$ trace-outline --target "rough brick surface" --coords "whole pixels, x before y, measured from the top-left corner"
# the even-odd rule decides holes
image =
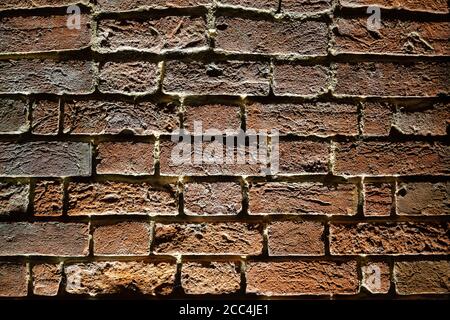
[[[386,184],[365,184],[365,193],[364,197],[365,201],[364,214],[366,216],[389,216],[391,212],[393,200],[392,193],[392,185],[384,183]]]
[[[230,6],[237,6],[247,8],[258,9],[262,9],[266,10],[275,11],[278,9],[279,4],[277,0],[219,0],[219,3],[223,5]]]
[[[4,134],[9,133],[13,134],[26,132],[29,128],[28,111],[27,105],[25,101],[20,99],[15,100],[15,99],[0,98],[0,133]]]
[[[39,100],[34,103],[32,107],[32,132],[36,134],[49,135],[56,135],[59,130],[60,108],[58,101],[43,100]]]
[[[27,295],[28,289],[28,274],[26,264],[1,262],[0,265],[0,297],[22,297]]]
[[[401,183],[398,188],[397,193],[397,213],[400,215],[439,215],[450,214],[449,209],[450,202],[449,198],[450,190],[450,183]]]
[[[324,66],[316,65],[312,66],[293,63],[276,63],[274,67],[273,84],[273,90],[276,95],[299,96],[314,96],[326,92],[328,88],[329,77],[329,73]],[[302,81],[299,81],[299,77],[301,77]]]
[[[37,216],[61,216],[63,211],[63,186],[61,182],[57,181],[40,181],[36,183],[34,191],[34,214]]]
[[[25,184],[0,183],[0,216],[13,215],[22,214],[26,213],[28,207],[29,201],[29,185]]]
[[[183,115],[184,119],[183,123],[185,128],[190,134],[194,134],[195,130],[202,130],[206,135],[206,131],[212,132],[214,130],[218,130],[222,132],[235,132],[241,128],[240,109],[239,105],[224,105],[218,104],[216,105],[189,105],[185,106],[185,111]],[[216,116],[220,114],[220,117]]]
[[[201,5],[210,4],[212,0],[154,0],[150,1],[144,0],[99,0],[98,5],[101,10],[108,11],[121,11],[134,10],[146,8],[186,8],[193,7]]]
[[[4,0],[0,5],[0,9],[12,9],[29,8],[50,7],[48,6],[56,7],[65,6],[78,3],[87,4],[90,0]]]
[[[320,11],[329,10],[332,4],[332,0],[317,0],[319,1],[311,0],[281,0],[281,9],[283,12],[294,13],[305,13],[316,12]]]
[[[344,6],[352,7],[369,6],[379,6],[384,8],[395,9],[404,9],[416,11],[443,12],[448,12],[448,9],[446,0],[431,0],[427,1],[417,0],[360,0],[340,0],[340,3]]]
[[[33,292],[35,295],[44,296],[54,296],[58,295],[60,284],[62,281],[62,268],[61,264],[40,264],[32,266]]]
[[[327,143],[311,141],[283,141],[279,143],[279,169],[280,173],[294,174],[295,173],[324,173],[328,172],[329,150],[329,146]]]

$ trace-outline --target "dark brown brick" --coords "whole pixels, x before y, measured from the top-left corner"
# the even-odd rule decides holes
[[[33,291],[34,295],[45,296],[56,296],[59,290],[60,284],[62,281],[62,264],[39,264],[32,267]]]
[[[279,144],[279,172],[284,174],[309,173],[328,173],[328,165],[330,148],[328,144],[324,142],[306,141],[281,141]]]
[[[29,189],[30,189],[28,184],[10,183],[0,183],[0,216],[12,216],[18,214],[22,214],[26,213],[28,206],[29,200]]]
[[[32,131],[34,134],[51,135],[56,135],[59,130],[59,115],[60,117],[59,101],[41,100],[33,102],[32,113]]]
[[[87,4],[90,0],[3,0],[0,4],[0,9],[12,9],[27,8],[48,7],[46,6],[56,7],[67,6],[73,4]]]
[[[449,194],[450,194],[450,182],[440,183],[432,183],[420,182],[418,183],[402,183],[398,186],[397,195],[397,213],[400,215],[425,215],[423,216],[432,215],[446,215],[450,214],[449,208],[450,204]]]
[[[419,0],[395,0],[397,1],[389,0],[340,0],[340,2],[343,6],[350,7],[373,6],[377,6],[385,8],[394,9],[392,8],[401,9],[405,9],[415,11],[420,11],[441,12],[448,13],[447,0],[429,0],[425,1]]]
[[[318,65],[312,66],[286,62],[277,62],[274,67],[274,71],[273,90],[276,95],[313,96],[324,93],[328,90],[329,72],[326,67]],[[298,78],[302,79],[300,82]]]
[[[185,111],[183,115],[184,119],[184,128],[189,131],[190,134],[194,134],[194,123],[196,122],[199,129],[201,124],[201,128],[205,134],[207,130],[218,130],[222,132],[237,132],[241,127],[240,110],[240,106],[236,105],[230,105],[216,104],[214,105],[189,105],[185,106]]]
[[[28,290],[28,273],[26,264],[16,263],[0,262],[0,297],[22,297],[27,296]]]
[[[150,2],[147,0],[97,0],[98,6],[102,11],[122,11],[142,9],[147,7],[152,8],[180,8],[195,7],[201,5],[211,4],[212,0],[151,0]]]
[[[284,12],[297,13],[314,12],[327,10],[331,9],[332,0],[318,0],[320,1],[312,0],[281,0],[281,10]]]
[[[28,108],[27,103],[23,100],[18,99],[0,98],[0,133],[5,134],[18,134],[23,133],[28,131],[30,125],[28,118]]]
[[[364,184],[365,192],[365,199],[364,216],[390,216],[393,201],[392,192],[392,185],[385,183],[380,184]]]
[[[34,214],[37,216],[61,216],[63,211],[63,186],[61,182],[57,181],[40,181],[36,183],[34,194]]]
[[[391,129],[393,126],[394,107],[388,103],[380,102],[364,102],[363,105],[363,118],[362,116],[363,124],[363,134],[370,136],[386,136],[390,134]]]

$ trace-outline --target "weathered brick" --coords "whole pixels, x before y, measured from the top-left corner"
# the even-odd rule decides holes
[[[324,227],[321,223],[306,221],[277,221],[269,224],[268,229],[268,248],[270,257],[271,256],[307,255],[305,256],[316,255],[323,255],[325,251],[324,244]]]
[[[32,266],[33,292],[35,295],[44,296],[56,296],[58,293],[61,281],[62,281],[62,264],[49,264],[40,264]]]
[[[342,184],[335,186],[329,186],[318,183],[299,183],[274,182],[270,183],[258,183],[250,185],[249,196],[249,210],[251,214],[298,214],[341,215],[355,215],[357,211],[358,195],[356,186],[352,184]]]
[[[50,176],[54,177],[69,176],[86,176],[91,174],[91,149],[89,143],[69,142],[41,142],[11,143],[0,143],[0,176]]]
[[[207,262],[205,263],[189,262],[183,264],[181,274],[181,283],[185,293],[190,294],[225,294],[236,293],[240,288],[241,279],[239,267],[238,263],[226,262]]]
[[[90,0],[3,0],[0,4],[0,9],[14,9],[25,8],[50,7],[54,7],[67,6],[73,4],[87,4]]]
[[[385,183],[378,184],[372,183],[364,185],[365,192],[364,201],[365,199],[364,208],[364,216],[390,216],[393,201],[392,192],[392,185]]]
[[[238,183],[230,182],[220,182],[216,183],[189,183],[185,185],[184,192],[184,207],[187,215],[237,215],[242,209],[242,194],[241,187]]]
[[[170,132],[178,127],[178,120],[177,116],[176,105],[171,103],[160,103],[144,102],[136,104],[118,101],[79,100],[75,101],[70,101],[64,104],[64,132],[74,134],[117,134],[126,131],[130,131],[137,135],[145,135]]]
[[[414,261],[396,262],[394,266],[394,280],[396,284],[396,292],[401,295],[426,294],[448,294],[450,291],[450,262],[446,260],[442,260],[438,261]]]
[[[267,95],[269,92],[269,67],[267,63],[261,62],[237,61],[218,61],[209,63],[205,63],[197,61],[175,61],[171,60],[166,62],[166,73],[163,84],[163,92],[170,93],[199,94],[213,94],[218,95],[222,94],[243,95]]]
[[[280,173],[286,173],[290,174],[301,173],[328,173],[328,165],[330,148],[328,144],[324,142],[306,141],[281,141],[279,144],[279,169]]]
[[[107,62],[100,67],[99,82],[99,90],[104,93],[122,93],[131,94],[146,93],[150,94],[157,90],[160,73],[158,65],[152,62],[139,61],[135,62]]]
[[[278,0],[220,0],[218,1],[221,5],[232,6],[237,6],[246,8],[261,9],[273,11],[277,10],[279,6],[279,4]]]
[[[191,254],[195,255],[204,254],[222,255],[226,254],[235,255],[259,255],[262,251],[262,227],[258,224],[254,224],[227,222],[229,223],[207,223],[185,224],[178,223],[170,224],[165,224],[157,223],[155,227],[154,238],[152,246],[155,253],[162,254]]]
[[[398,223],[369,223],[347,224],[334,224],[330,225],[330,250],[332,255],[345,255],[368,254],[373,255],[394,254],[411,255],[420,254],[424,255],[437,254],[449,254],[450,240],[448,236],[448,224],[444,223],[424,223],[400,222]]]
[[[415,11],[420,11],[441,12],[445,13],[448,12],[447,0],[429,0],[425,1],[419,0],[340,0],[340,2],[343,6],[350,7],[373,6],[377,6],[390,9],[396,8],[397,9],[405,9]]]
[[[28,108],[27,103],[23,100],[18,99],[0,98],[0,133],[5,134],[18,134],[23,133],[28,131],[29,127],[29,121]]]
[[[87,224],[81,223],[40,222],[31,223],[25,222],[4,222],[0,224],[0,256],[7,256],[37,255],[52,256],[87,256],[89,252],[89,229]]]
[[[216,104],[212,105],[208,104],[209,105],[189,105],[185,106],[185,111],[183,115],[184,119],[183,123],[184,127],[190,134],[194,134],[195,129],[194,125],[195,121],[199,131],[200,127],[205,134],[207,130],[214,130],[224,132],[237,132],[241,127],[240,110],[240,106],[236,105],[230,105]]]
[[[329,72],[326,67],[318,65],[311,66],[309,65],[302,65],[290,62],[276,62],[274,68],[273,90],[276,95],[313,96],[324,93],[328,90]],[[300,77],[303,81],[298,81]]]
[[[59,105],[59,101],[43,100],[38,100],[33,103],[32,110],[32,131],[34,134],[51,135],[56,135],[59,130],[59,118],[60,114]]]
[[[98,145],[97,150],[97,168],[96,170],[98,174],[111,174],[134,175],[138,175],[153,174],[154,170],[153,165],[153,155],[154,143],[115,142],[103,142]]]
[[[432,96],[445,95],[449,93],[450,83],[449,71],[450,69],[450,63],[446,62],[361,62],[359,63],[340,63],[336,65],[336,74],[337,80],[335,93],[339,95],[347,95],[356,96],[360,95],[367,96]]]
[[[390,269],[389,264],[385,262],[380,262],[368,261],[363,264],[361,269],[362,277],[362,286],[366,288],[370,292],[376,294],[383,294],[388,293],[391,285],[390,280]]]
[[[102,50],[112,51],[134,49],[144,50],[149,52],[160,53],[170,50],[197,49],[206,49],[208,45],[206,33],[207,28],[205,19],[201,17],[175,16],[142,19],[100,20],[97,33],[98,41]]]
[[[67,292],[73,294],[86,294],[93,296],[104,294],[112,294],[129,293],[149,295],[163,295],[171,293],[174,285],[176,269],[176,265],[164,262],[157,263],[108,261],[104,262],[82,263],[65,266],[65,273],[67,277],[66,288]]]
[[[305,261],[273,262],[252,262],[248,263],[246,272],[247,282],[247,293],[255,293],[259,295],[276,296],[304,295],[356,294],[359,290],[359,283],[358,278],[357,265],[355,261],[344,262],[322,261]]]
[[[450,23],[446,22],[400,21],[402,20],[381,19],[381,28],[375,32],[369,30],[367,16],[366,17],[349,19],[337,19],[334,32],[335,36],[335,43],[334,50],[338,53],[371,53],[394,54],[435,55],[448,55],[450,51],[448,43]]]
[[[93,182],[91,183],[70,183],[68,187],[68,198],[69,202],[68,209],[68,214],[73,216],[80,215],[106,215],[110,214],[115,215],[121,214],[162,215],[173,215],[178,213],[176,191],[173,185],[165,185],[159,186],[146,183],[139,183],[108,182],[98,183]]]
[[[363,105],[363,115],[362,120],[363,124],[362,126],[364,135],[373,136],[385,136],[389,135],[391,130],[393,126],[393,122],[394,108],[391,104],[383,102],[364,102]]]
[[[98,7],[103,11],[121,11],[134,10],[148,8],[174,8],[195,7],[201,5],[211,4],[212,0],[150,0],[152,1],[144,0],[98,0],[97,3]]]
[[[391,175],[396,174],[411,175],[428,174],[433,175],[448,174],[450,166],[450,156],[449,147],[440,143],[412,142],[362,142],[340,143],[336,145],[334,170],[335,174],[356,175],[362,174],[369,175]]]
[[[317,0],[319,1],[313,0],[281,0],[281,10],[284,12],[301,13],[310,12],[314,12],[327,10],[331,8],[332,0]]]
[[[262,130],[269,130],[276,129],[281,134],[314,135],[324,136],[343,135],[356,135],[358,132],[358,121],[357,106],[352,104],[324,103],[281,104],[268,104],[254,103],[246,107],[247,119],[247,129]]]
[[[90,45],[91,35],[89,15],[84,14],[80,14],[80,27],[69,29],[67,25],[68,18],[67,15],[32,16],[7,16],[0,18],[0,52],[29,52],[59,50],[80,49]]]
[[[326,55],[327,51],[328,31],[326,23],[315,21],[295,21],[287,20],[279,21],[253,20],[236,17],[231,17],[221,16],[216,19],[217,36],[215,38],[215,48],[231,52],[246,53],[285,54],[318,55]]]
[[[34,214],[37,216],[61,216],[63,211],[63,186],[61,182],[57,181],[40,181],[36,183],[34,194]]]
[[[0,216],[6,216],[26,213],[28,206],[29,200],[29,189],[30,189],[28,184],[4,183],[0,183]]]
[[[401,183],[398,188],[397,193],[397,213],[400,215],[443,215],[450,214],[449,210],[450,204],[449,196],[450,192],[450,182],[440,183],[432,183],[420,182],[418,183]]]
[[[27,296],[28,290],[28,273],[26,264],[16,263],[0,262],[0,297],[22,297]]]
[[[94,255],[101,255],[124,256],[135,255],[148,255],[150,252],[150,226],[148,223],[136,222],[121,222],[112,224],[96,226],[93,232],[94,248]]]

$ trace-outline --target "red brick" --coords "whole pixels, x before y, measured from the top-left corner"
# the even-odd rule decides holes
[[[99,82],[99,90],[104,93],[108,93],[141,94],[145,93],[149,94],[155,92],[158,87],[158,83],[160,74],[158,65],[152,62],[136,61],[138,62],[107,62],[100,67]]]
[[[27,296],[28,290],[28,273],[26,264],[16,263],[0,262],[0,297],[22,297]]]
[[[335,151],[335,162],[333,171],[337,174],[354,175],[364,174],[377,176],[401,174],[402,175],[415,175],[426,174],[433,175],[448,174],[450,166],[449,147],[440,143],[410,142],[365,142],[343,143],[338,144]]]
[[[69,29],[67,26],[68,20],[68,15],[30,16],[9,16],[0,18],[0,52],[28,52],[79,49],[90,46],[91,34],[89,16],[85,14],[80,14],[80,28]]]
[[[220,182],[216,183],[189,183],[185,185],[184,192],[184,207],[187,215],[237,215],[242,209],[242,192],[241,187],[238,183],[230,182]]]
[[[0,4],[0,9],[16,9],[23,8],[52,7],[56,7],[67,6],[73,4],[87,4],[90,0],[3,0]]]
[[[187,224],[183,223],[167,224],[157,223],[155,227],[154,238],[152,246],[155,253],[160,254],[187,254],[198,255],[202,254],[223,255],[257,255],[261,254],[263,246],[262,230],[261,225],[255,224],[229,222],[227,223],[205,223]]]
[[[8,60],[0,61],[0,93],[21,93],[26,94],[30,93],[79,94],[86,94],[94,91],[93,64],[89,61],[66,61],[44,60],[33,59],[31,60]]]
[[[227,294],[236,293],[240,288],[241,278],[238,264],[230,262],[209,262],[203,263],[189,262],[183,264],[181,274],[181,281],[185,294]]]
[[[28,207],[29,201],[29,189],[30,189],[28,184],[12,183],[4,183],[0,182],[0,217],[5,216],[13,216],[17,214],[22,214],[26,213]]]
[[[176,191],[173,185],[153,185],[146,183],[102,182],[104,183],[70,183],[68,189],[69,204],[68,207],[68,214],[73,216],[82,215],[113,215],[128,214],[151,215],[174,215],[178,213],[177,204],[178,201]]]
[[[384,262],[379,262],[369,261],[364,263],[361,269],[362,277],[362,286],[366,288],[370,292],[376,294],[384,294],[388,293],[391,285],[390,280],[390,268],[388,263]]]
[[[391,129],[393,126],[393,117],[394,113],[393,109],[395,109],[392,105],[388,103],[378,102],[364,102],[363,105],[363,118],[362,116],[363,125],[362,126],[364,135],[373,136],[386,136],[390,134]]]
[[[97,174],[111,174],[134,175],[138,175],[153,174],[154,170],[153,165],[153,157],[154,147],[153,143],[114,142],[105,142],[99,144],[97,148]]]
[[[380,184],[364,184],[365,192],[365,199],[364,216],[390,216],[393,201],[392,192],[392,185],[384,183]]]
[[[334,92],[339,95],[347,95],[356,96],[360,95],[367,96],[430,96],[444,95],[449,93],[450,83],[450,79],[448,71],[450,68],[450,63],[446,62],[399,62],[395,63],[387,62],[362,62],[358,63],[337,63],[336,70],[337,84]]]
[[[169,132],[178,127],[178,122],[176,105],[171,103],[166,104],[162,103],[144,102],[136,104],[118,101],[80,100],[66,102],[64,105],[64,132],[72,134],[89,134],[93,135],[108,134],[118,134],[125,131],[130,131],[137,135],[146,135]]]
[[[215,38],[215,48],[231,52],[246,53],[283,54],[320,55],[326,55],[327,51],[328,31],[326,23],[315,21],[294,21],[288,20],[278,21],[256,20],[245,19],[237,17],[231,17],[221,16],[216,19],[217,36]]]
[[[113,51],[135,49],[143,50],[156,53],[163,53],[169,50],[200,49],[204,49],[208,48],[208,40],[206,34],[206,22],[204,18],[200,17],[176,16],[169,16],[147,19],[141,19],[101,20],[97,29],[98,42],[102,50]]]
[[[326,67],[318,65],[312,66],[286,62],[277,62],[274,67],[273,92],[277,95],[284,96],[282,95],[305,96],[313,96],[324,93],[328,90],[329,72]],[[299,78],[303,80],[299,82]]]
[[[221,0],[217,1],[222,5],[231,6],[237,6],[246,8],[259,9],[274,11],[278,9],[279,4],[278,0]]]
[[[334,50],[338,53],[371,53],[394,54],[435,55],[449,55],[450,49],[448,43],[450,24],[447,22],[433,22],[392,20],[383,18],[381,22],[382,26],[376,33],[368,29],[368,16],[362,18],[344,19],[337,19],[335,33],[335,43]]]
[[[421,0],[340,0],[340,2],[343,6],[350,7],[373,6],[377,6],[391,9],[395,8],[400,9],[405,9],[415,11],[445,12],[448,12],[447,1],[445,0],[429,0],[425,1]]]
[[[400,215],[421,215],[425,216],[442,215],[446,215],[450,214],[449,209],[450,182],[436,183],[432,183],[420,182],[418,183],[402,183],[398,186],[397,195],[397,213]]]
[[[41,142],[11,143],[5,142],[0,144],[0,176],[30,177],[34,176],[43,177],[86,176],[90,175],[91,171],[91,149],[89,144],[78,142]]]
[[[330,225],[330,250],[332,255],[355,255],[359,254],[380,255],[387,254],[416,255],[449,254],[450,240],[448,236],[448,224],[444,223],[427,223],[405,222],[397,223],[369,223],[347,224],[334,224]]]
[[[274,296],[307,295],[355,294],[359,291],[359,285],[356,261],[343,262],[321,261],[300,261],[278,262],[271,262],[250,262],[247,266],[246,274],[247,280],[247,293],[255,293],[259,295]]]
[[[150,252],[150,226],[148,223],[134,222],[122,222],[113,224],[96,226],[93,232],[94,250],[94,254],[103,256],[107,255],[114,256],[129,256],[148,255]]]
[[[240,110],[240,106],[236,105],[229,105],[217,104],[211,105],[189,105],[185,106],[185,111],[183,115],[184,119],[183,123],[185,129],[189,131],[190,134],[194,134],[194,122],[197,122],[205,134],[207,130],[218,130],[222,132],[237,132],[241,127]]]
[[[202,94],[219,95],[223,94],[240,95],[267,95],[269,92],[269,67],[267,63],[261,62],[235,61],[218,61],[209,63],[205,63],[196,61],[172,61],[166,61],[166,72],[163,84],[163,89],[165,93]]]
[[[33,294],[41,296],[56,296],[58,293],[61,281],[62,281],[62,264],[39,264],[33,266],[32,270],[33,286]]]
[[[87,256],[89,252],[89,229],[87,224],[81,223],[40,222],[31,223],[25,222],[2,222],[0,225],[0,256],[24,256],[33,255],[56,256],[62,257],[65,256],[70,256],[74,257]]]
[[[60,114],[59,105],[59,101],[41,100],[33,102],[32,113],[32,132],[35,134],[50,135],[54,135],[58,134],[59,128],[59,118]]]
[[[134,10],[148,8],[174,8],[195,7],[200,5],[211,4],[212,0],[153,0],[149,2],[148,0],[97,0],[98,6],[102,11],[121,11]]]
[[[279,144],[279,170],[281,174],[316,173],[328,173],[328,165],[330,148],[328,144],[324,142],[306,141],[281,141]]]
[[[253,103],[247,107],[247,129],[253,129],[257,131],[264,130],[278,130],[280,134],[315,135],[322,136],[345,135],[356,135],[358,132],[358,121],[357,106],[352,104],[324,103],[279,104],[269,104]]]
[[[37,216],[61,216],[63,211],[63,186],[61,182],[57,181],[40,181],[36,183],[34,194],[34,214]]]
[[[26,101],[19,99],[0,98],[0,134],[18,134],[23,133],[28,131],[30,125],[28,120],[29,116],[28,111],[28,107]]]
[[[324,227],[321,223],[306,221],[277,221],[269,224],[268,229],[268,248],[270,256],[281,256],[298,255],[313,256],[324,255],[325,251],[324,242]]]
[[[281,0],[281,10],[284,12],[298,13],[313,12],[322,11],[331,9],[332,0],[321,0],[317,1],[313,0]]]
[[[343,215],[352,215],[356,214],[358,199],[358,193],[355,185],[347,184],[349,185],[342,184],[335,186],[327,186],[320,183],[299,183],[277,182],[269,183],[255,183],[250,186],[249,195],[249,208],[250,214],[296,214]]]

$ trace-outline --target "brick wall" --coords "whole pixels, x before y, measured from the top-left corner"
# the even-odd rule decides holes
[[[450,75],[449,48],[450,27],[447,0],[318,0],[2,0],[0,7],[0,293],[1,297],[139,295],[174,297],[194,297],[205,294],[255,297],[260,296],[311,296],[349,298],[448,297],[450,284],[449,239],[450,154],[448,140]],[[201,119],[204,129],[276,129],[280,131],[279,156],[280,171],[277,175],[260,176],[251,165],[204,166],[170,165],[171,133],[179,127],[190,129]],[[381,30],[368,30],[366,8],[372,5],[381,6]],[[81,12],[79,29],[68,29],[66,7],[77,2]],[[379,283],[372,281],[377,270]]]

